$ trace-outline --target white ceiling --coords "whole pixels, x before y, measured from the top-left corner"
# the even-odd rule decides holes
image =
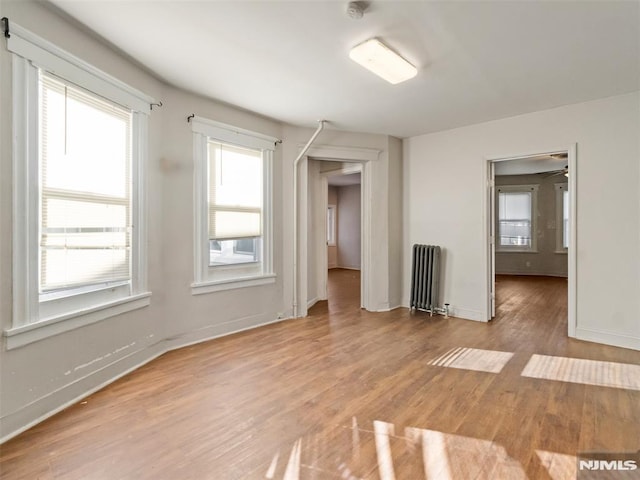
[[[539,155],[530,157],[504,161],[495,162],[495,175],[514,175],[533,174],[547,172],[554,172],[559,171],[568,166],[568,160],[566,156]]]
[[[331,186],[337,186],[335,187],[346,186],[357,185],[361,184],[361,173],[355,173],[353,174],[332,175],[328,177],[328,184]]]
[[[319,118],[332,122],[327,128],[388,134],[406,137],[638,90],[640,86],[640,3],[635,1],[372,1],[362,20],[353,20],[345,15],[347,1],[141,1],[51,0],[52,3],[122,50],[170,84],[295,125],[314,126]],[[398,85],[388,84],[348,59],[349,48],[375,35],[419,67],[418,77]]]

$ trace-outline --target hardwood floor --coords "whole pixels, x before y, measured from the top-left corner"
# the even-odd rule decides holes
[[[373,314],[359,309],[359,273],[345,270],[330,274],[330,301],[317,304],[307,318],[282,322],[170,352],[24,433],[0,447],[0,478],[5,479],[313,479],[519,479],[575,479],[577,451],[630,452],[640,449],[640,391],[521,376],[534,354],[639,365],[640,352],[567,339],[565,279],[526,277],[498,277],[498,317],[490,324],[410,313],[405,309]],[[477,363],[495,367],[493,373],[462,368]],[[512,353],[508,355],[483,354],[482,350]]]

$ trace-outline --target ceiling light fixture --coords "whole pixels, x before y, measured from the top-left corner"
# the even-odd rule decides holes
[[[351,59],[392,84],[396,84],[407,80],[417,75],[417,68],[411,64],[377,39],[373,38],[362,43],[351,49],[349,55]]]

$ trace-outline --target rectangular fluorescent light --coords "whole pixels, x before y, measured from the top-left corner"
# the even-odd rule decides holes
[[[382,78],[392,84],[396,84],[407,80],[417,75],[417,68],[389,48],[377,39],[373,38],[352,48],[349,54],[350,58],[359,64]]]

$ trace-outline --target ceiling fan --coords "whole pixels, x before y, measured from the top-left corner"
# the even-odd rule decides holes
[[[545,176],[547,178],[552,176],[563,175],[568,178],[569,174],[569,169],[567,164],[561,169],[555,170],[547,172]],[[557,154],[551,154],[547,156],[555,160],[565,160],[569,157],[566,153],[561,153]]]
[[[563,175],[567,178],[569,176],[569,172],[568,165],[565,165],[564,168],[557,170],[548,172],[544,172],[547,174],[545,176],[546,178],[559,175]]]

